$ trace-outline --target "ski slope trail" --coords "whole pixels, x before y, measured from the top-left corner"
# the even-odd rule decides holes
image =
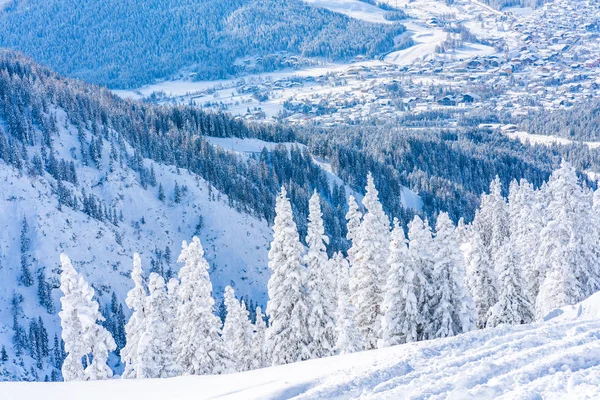
[[[99,382],[45,383],[12,382],[0,384],[0,392],[4,400],[55,399],[115,399],[139,397],[146,399],[315,399],[486,399],[491,398],[514,399],[575,399],[598,398],[600,394],[600,320],[597,312],[587,313],[572,307],[564,311],[556,312],[548,322],[519,326],[505,326],[472,332],[455,337],[402,345],[384,349],[322,359],[228,375],[184,377],[160,380],[116,380]],[[593,310],[600,308],[600,295],[592,296]]]
[[[434,28],[428,28],[413,22],[405,23],[407,31],[412,37],[414,41],[414,45],[408,48],[390,53],[384,57],[383,61],[395,65],[406,66],[411,64],[415,61],[434,54],[436,47],[442,44],[446,38],[447,34],[442,30]]]

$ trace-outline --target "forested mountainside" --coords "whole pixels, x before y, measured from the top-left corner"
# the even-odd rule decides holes
[[[58,255],[67,250],[76,266],[94,285],[109,327],[122,346],[124,314],[122,302],[129,283],[127,277],[133,251],[140,252],[146,269],[168,279],[180,268],[175,259],[180,241],[198,234],[204,244],[217,296],[228,283],[250,304],[266,304],[266,257],[275,211],[275,199],[282,185],[286,187],[301,240],[307,236],[308,199],[316,188],[321,200],[325,231],[330,238],[328,253],[348,248],[345,218],[349,193],[361,197],[368,170],[372,171],[385,211],[405,225],[418,212],[433,224],[439,211],[449,210],[453,219],[474,214],[478,194],[485,189],[496,174],[504,182],[525,177],[538,187],[561,158],[549,148],[529,149],[515,142],[506,148],[490,144],[501,138],[479,131],[462,134],[410,134],[399,129],[382,136],[378,128],[340,128],[336,130],[294,130],[276,125],[250,125],[226,115],[208,113],[188,106],[159,106],[122,100],[105,89],[61,76],[13,51],[0,51],[0,181],[2,185],[0,224],[0,273],[7,289],[0,292],[0,320],[11,324],[0,326],[0,342],[12,349],[15,331],[19,340],[46,343],[58,336]],[[51,358],[35,359],[25,354],[22,363],[9,379],[42,379],[54,369]],[[209,138],[260,139],[273,145],[258,152],[240,154],[210,143]],[[401,207],[404,185],[414,189],[423,201],[422,208],[406,209]],[[41,348],[39,355],[50,350]]]
[[[120,88],[141,86],[159,79],[171,77],[185,68],[201,79],[220,78],[245,72],[263,72],[296,65],[299,60],[290,56],[324,57],[330,60],[342,60],[358,55],[373,56],[408,45],[394,40],[406,29],[400,23],[374,24],[356,20],[324,9],[310,6],[299,0],[187,0],[183,1],[163,0],[104,0],[100,1],[82,0],[14,0],[4,11],[0,10],[0,46],[20,50],[61,73],[91,82]]]
[[[546,135],[552,135],[575,140],[589,140],[596,141],[600,140],[600,101],[596,98],[591,100],[578,104],[571,108],[563,110],[557,110],[551,113],[543,111],[531,111],[524,117],[516,119],[524,131]],[[594,90],[598,90],[597,86]]]

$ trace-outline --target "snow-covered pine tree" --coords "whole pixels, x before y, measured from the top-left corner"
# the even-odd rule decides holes
[[[361,223],[362,219],[362,213],[359,208],[358,204],[356,202],[355,198],[351,195],[348,200],[348,207],[349,209],[345,217],[347,221],[347,233],[346,237],[350,242],[350,246],[347,252],[349,261],[352,262],[354,255],[359,248],[356,242],[356,237],[360,228]]]
[[[536,318],[542,318],[552,309],[581,301],[595,291],[599,286],[598,256],[594,248],[596,243],[597,231],[591,211],[593,206],[591,197],[582,191],[575,169],[568,163],[563,161],[560,168],[552,173],[548,185],[549,203],[547,207],[547,224],[541,232],[539,249],[536,259],[537,270],[544,277],[536,301]]]
[[[494,327],[500,324],[521,324],[530,323],[533,319],[533,308],[527,295],[525,294],[522,275],[517,259],[517,254],[514,248],[512,239],[508,239],[504,244],[499,253],[499,257],[497,266],[498,270],[498,301],[488,311],[486,327]]]
[[[355,233],[352,247],[350,288],[351,292],[351,300],[356,308],[356,324],[365,342],[365,350],[376,348],[381,326],[381,304],[383,300],[383,290],[387,273],[387,261],[389,242],[389,220],[383,211],[381,204],[378,199],[378,193],[375,187],[372,175],[368,173],[366,191],[363,203],[367,211],[358,229]]]
[[[535,300],[539,287],[539,277],[535,267],[535,257],[539,244],[539,233],[542,229],[541,220],[536,202],[536,197],[532,185],[525,180],[523,178],[518,185],[516,181],[512,181],[509,187],[508,208],[511,246],[512,246],[516,263],[520,266],[523,280],[523,293],[527,296],[530,301]],[[507,260],[501,259],[496,261],[503,265]],[[505,268],[501,265],[499,265],[499,272]],[[500,290],[500,282],[498,285]]]
[[[179,272],[180,284],[178,290],[180,301],[177,314],[177,323],[179,331],[176,347],[178,354],[178,362],[183,369],[184,373],[195,375],[223,373],[229,371],[231,366],[227,358],[221,337],[221,320],[213,313],[214,301],[212,294],[212,285],[208,273],[209,265],[204,256],[204,252],[199,238],[195,237],[189,245],[184,240],[178,262],[185,263]]]
[[[329,269],[330,265],[326,251],[326,245],[329,239],[325,235],[319,196],[315,190],[309,201],[309,209],[308,226],[306,240],[308,251],[304,258],[304,262],[307,268],[307,277],[306,288],[308,292],[310,312],[308,316],[308,326],[310,338],[309,348],[311,353],[311,358],[319,358],[332,355],[335,344],[335,281],[333,280],[334,272]]]
[[[502,186],[498,176],[490,183],[490,194],[482,194],[481,198],[480,207],[476,212],[471,228],[478,231],[482,242],[487,253],[487,257],[493,266],[495,258],[499,249],[509,234],[509,223],[508,212],[506,202],[501,193]]]
[[[429,327],[430,331],[426,336],[436,338],[452,336],[475,329],[477,318],[474,302],[465,282],[466,273],[457,232],[452,223],[447,213],[441,212],[437,219],[433,253],[435,262],[433,271],[432,288],[432,296],[429,301],[433,316],[432,323]]]
[[[502,188],[502,185],[498,176],[497,175],[490,185],[490,194],[491,202],[487,204],[492,206],[490,211],[492,228],[489,247],[489,255],[494,264],[494,268],[496,271],[496,260],[499,256],[499,252],[503,245],[510,235],[509,228],[509,224],[508,209],[506,201],[501,192]]]
[[[255,369],[262,368],[267,366],[267,360],[271,360],[266,353],[265,344],[267,327],[264,318],[261,307],[256,307],[256,318],[254,326],[254,335],[252,339],[252,354],[251,369]]]
[[[131,273],[131,278],[134,283],[134,287],[127,293],[126,304],[132,311],[131,317],[125,327],[126,335],[126,345],[121,351],[121,358],[122,362],[125,366],[122,378],[134,378],[137,376],[136,369],[136,365],[138,361],[138,347],[141,337],[144,333],[145,329],[145,303],[147,295],[146,289],[144,285],[141,259],[138,253],[134,253],[133,260],[133,267]]]
[[[58,313],[61,319],[62,334],[62,338],[65,343],[64,348],[67,355],[62,363],[61,373],[65,382],[72,381],[85,380],[84,367],[83,369],[82,358],[89,352],[81,338],[83,330],[77,311],[74,307],[69,310],[63,310]]]
[[[301,256],[304,248],[300,242],[297,227],[293,219],[291,205],[284,186],[276,200],[276,215],[273,228],[274,234],[268,256],[269,260],[268,265],[272,272],[268,285],[269,300],[266,309],[270,324],[267,330],[266,346],[271,358],[270,364],[279,365],[309,359],[311,355],[309,347],[310,337],[308,330],[308,297],[304,287],[306,280],[306,268],[302,265]]]
[[[348,199],[348,207],[349,209],[346,215],[347,225],[347,239],[351,241],[354,240],[355,234],[361,223],[362,214],[356,201],[354,196],[350,195]]]
[[[337,304],[336,317],[336,341],[334,350],[335,354],[347,354],[357,352],[362,350],[364,346],[362,338],[355,323],[355,309],[350,300],[350,292],[349,285],[350,275],[349,264],[342,253],[338,252],[333,255],[331,261],[332,267],[335,268],[337,280],[336,291]]]
[[[417,334],[418,340],[430,339],[429,334],[433,316],[429,306],[429,301],[432,295],[432,282],[434,262],[433,247],[433,240],[430,227],[427,221],[423,221],[419,216],[415,216],[408,226],[409,249],[408,253],[412,271],[416,274],[415,283],[418,311],[420,316]]]
[[[99,305],[94,299],[94,291],[85,280],[74,268],[68,256],[64,253],[60,256],[62,267],[60,288],[64,295],[61,299],[62,311],[58,313],[61,319],[62,337],[65,343],[65,350],[68,354],[62,368],[64,381],[75,380],[91,380],[106,379],[112,377],[112,371],[107,364],[109,352],[116,350],[116,345],[110,333],[97,322],[105,320],[99,312]],[[86,369],[83,369],[82,358],[87,357]]]
[[[417,287],[418,283],[417,274],[413,269],[417,264],[409,259],[407,243],[404,232],[397,219],[394,219],[394,226],[391,236],[388,264],[388,274],[382,306],[383,317],[381,338],[378,347],[384,347],[417,341],[421,315],[417,300],[418,292]]]
[[[253,335],[251,323],[248,318],[248,312],[243,301],[241,303],[236,299],[234,289],[230,286],[226,286],[224,294],[224,302],[227,312],[223,328],[222,338],[228,357],[232,362],[234,371],[245,371],[251,369],[252,358],[253,354],[252,350],[252,335]]]
[[[158,273],[151,273],[148,282],[149,295],[147,297],[145,307],[145,331],[138,345],[138,361],[136,365],[136,374],[138,379],[157,378],[166,378],[179,375],[181,370],[177,362],[175,350],[172,339],[172,317],[170,313],[169,300],[164,280]]]
[[[485,328],[487,320],[487,314],[492,305],[498,302],[496,273],[489,258],[489,254],[480,235],[479,229],[471,229],[470,234],[470,239],[466,257],[468,261],[467,268],[467,283],[474,301],[478,317],[477,324],[477,328]]]

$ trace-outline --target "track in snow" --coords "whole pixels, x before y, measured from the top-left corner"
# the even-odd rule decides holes
[[[489,398],[520,399],[573,399],[596,398],[600,397],[600,319],[569,319],[524,326],[506,326],[468,333],[456,337],[409,344],[378,350],[305,362],[229,375],[186,377],[161,380],[116,380],[105,382],[45,383],[0,383],[2,400],[56,399],[64,400],[75,399],[98,400],[141,397],[146,400],[159,399],[312,399],[316,398],[413,399],[485,399]]]

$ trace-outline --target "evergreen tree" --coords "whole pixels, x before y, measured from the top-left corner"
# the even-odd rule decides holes
[[[548,185],[548,192],[550,199],[547,209],[548,222],[541,232],[540,246],[536,259],[537,270],[544,277],[536,301],[536,316],[541,319],[552,309],[579,302],[599,288],[598,257],[594,249],[596,242],[597,232],[591,212],[593,206],[591,198],[583,192],[574,168],[568,163],[563,161],[560,168],[551,175]]]
[[[265,343],[267,326],[264,320],[264,316],[260,307],[256,307],[256,316],[254,326],[254,335],[252,339],[252,352],[251,369],[256,369],[266,367],[269,359],[268,355],[266,353]]]
[[[337,306],[336,315],[336,341],[334,350],[335,354],[347,354],[357,352],[363,350],[364,344],[361,335],[355,323],[356,311],[350,300],[350,291],[349,284],[350,276],[349,263],[340,252],[333,254],[332,260],[332,264],[335,269],[337,282],[336,289]]]
[[[355,234],[360,225],[362,217],[359,207],[354,197],[355,196],[350,195],[348,201],[348,207],[349,209],[346,215],[347,225],[347,239],[353,242]]]
[[[8,354],[4,345],[3,344],[0,353],[0,362],[4,363],[8,361],[9,359]]]
[[[487,314],[492,305],[498,301],[498,297],[496,283],[496,274],[490,261],[488,253],[481,238],[479,230],[473,226],[470,236],[469,248],[467,254],[467,283],[473,298],[478,317],[477,328],[485,328],[487,320]]]
[[[240,303],[235,297],[234,289],[229,286],[225,288],[224,302],[227,310],[227,314],[224,323],[222,336],[226,352],[233,365],[234,371],[245,371],[250,369],[253,355],[252,342],[253,331],[244,302]]]
[[[165,198],[164,187],[163,189],[162,183],[159,184],[158,193],[158,200],[162,202],[164,202]]]
[[[121,360],[125,367],[121,378],[135,378],[137,374],[136,368],[139,362],[139,346],[140,340],[145,330],[145,303],[147,295],[143,280],[142,262],[138,253],[134,253],[133,260],[133,267],[131,273],[131,278],[134,283],[134,287],[127,293],[126,304],[132,312],[129,320],[125,326],[126,344],[121,351]]]
[[[22,220],[20,239],[21,261],[21,270],[20,281],[24,286],[28,287],[33,284],[33,277],[31,271],[31,267],[29,259],[29,254],[31,243],[29,236],[29,228],[26,217]]]
[[[304,288],[306,280],[306,271],[301,261],[301,256],[303,248],[300,242],[297,228],[292,216],[292,209],[286,191],[283,187],[276,201],[276,215],[273,228],[274,234],[268,256],[269,260],[268,265],[272,272],[268,285],[269,300],[266,309],[270,324],[267,330],[267,352],[271,355],[271,365],[280,365],[308,359],[312,356],[309,347],[310,338],[308,330],[308,317],[309,311],[307,295]]]
[[[433,317],[428,336],[434,338],[439,338],[451,336],[469,331],[475,328],[477,319],[474,303],[464,280],[466,274],[465,270],[464,261],[456,231],[447,213],[441,213],[438,217],[436,225],[436,235],[434,241],[434,256],[435,262],[433,272],[432,287],[433,291],[430,305]]]
[[[514,250],[517,264],[521,266],[522,276],[525,283],[524,292],[527,296],[530,302],[534,302],[539,291],[540,279],[539,273],[536,268],[535,259],[536,254],[539,247],[539,235],[543,227],[543,212],[538,197],[530,183],[522,179],[518,185],[515,181],[511,182],[509,190],[509,201],[508,208],[509,212],[511,245]],[[500,260],[501,264],[506,260]]]
[[[517,260],[517,254],[512,244],[512,240],[508,239],[504,244],[500,252],[501,256],[498,261],[498,302],[492,306],[488,312],[486,327],[494,327],[500,324],[524,324],[532,322],[534,314],[532,306],[527,295],[525,294],[522,275]]]
[[[375,187],[372,175],[370,173],[367,178],[366,194],[362,201],[367,211],[359,228],[355,233],[352,247],[350,288],[352,295],[351,299],[356,308],[356,323],[365,342],[365,349],[372,349],[376,347],[381,324],[381,303],[383,299],[383,288],[387,274],[387,258],[389,242],[389,221],[383,210],[378,198],[378,193]]]
[[[107,363],[109,352],[116,350],[116,345],[110,333],[103,327],[96,322],[105,320],[99,312],[99,305],[94,299],[94,291],[80,274],[78,274],[65,254],[61,254],[62,271],[61,276],[61,289],[64,294],[61,300],[62,310],[59,314],[62,328],[62,337],[65,343],[65,350],[68,354],[63,364],[62,370],[64,380],[89,380],[106,379],[112,377],[112,372]],[[82,364],[82,357],[86,357],[87,361],[85,371]]]
[[[306,286],[308,292],[310,308],[308,319],[308,326],[310,338],[310,346],[311,358],[319,358],[331,355],[335,345],[335,304],[333,271],[329,270],[329,260],[326,252],[327,236],[325,236],[319,195],[315,191],[309,202],[308,232],[306,239],[308,251],[304,258],[308,276]]]
[[[174,193],[174,202],[178,204],[179,203],[181,202],[182,196],[181,190],[177,181],[175,182]]]
[[[435,259],[434,250],[434,245],[431,230],[427,221],[423,221],[419,216],[415,216],[408,226],[409,250],[409,260],[412,265],[411,268],[415,274],[415,287],[417,295],[417,304],[419,315],[419,322],[417,330],[417,334],[418,340],[431,339],[431,326],[433,317],[432,312],[429,306],[433,293],[433,284],[432,282]],[[411,330],[414,322],[414,318],[411,313],[409,326]],[[413,336],[414,331],[411,331],[411,341]]]
[[[55,309],[54,304],[52,300],[51,294],[52,288],[50,284],[46,280],[45,268],[41,268],[38,272],[38,288],[37,292],[38,296],[38,301],[41,306],[44,307],[49,314],[55,314]]]
[[[172,320],[174,316],[170,314],[169,300],[163,277],[155,273],[150,273],[148,284],[149,293],[145,303],[145,330],[138,345],[138,361],[134,366],[137,378],[165,378],[177,376],[181,371],[177,362],[177,355],[173,343]]]
[[[409,259],[407,243],[404,232],[397,219],[394,219],[394,227],[391,237],[388,264],[388,275],[386,283],[384,300],[382,304],[383,317],[381,339],[377,346],[382,347],[391,346],[418,340],[418,330],[421,323],[421,316],[418,301],[418,273],[413,269],[418,265]]]
[[[213,313],[214,301],[212,294],[212,286],[208,271],[210,267],[204,256],[204,252],[199,238],[195,237],[188,245],[184,240],[178,262],[185,263],[179,272],[180,284],[178,290],[180,301],[177,313],[178,337],[176,345],[178,356],[178,361],[185,373],[195,375],[224,373],[230,369],[221,337],[221,320]]]

